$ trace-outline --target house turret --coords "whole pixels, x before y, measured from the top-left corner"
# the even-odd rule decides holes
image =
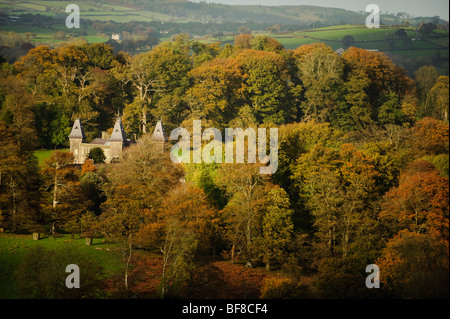
[[[109,141],[111,148],[111,160],[120,159],[122,158],[122,153],[124,145],[128,143],[127,137],[120,118],[119,116],[116,121],[110,138]]]
[[[73,126],[72,130],[69,136],[70,146],[70,152],[73,154],[74,158],[74,163],[77,164],[82,163],[84,160],[84,155],[80,153],[81,148],[80,147],[81,145],[84,141],[86,137],[82,124],[80,119],[76,119]]]

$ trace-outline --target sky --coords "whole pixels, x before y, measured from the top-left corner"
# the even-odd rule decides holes
[[[206,2],[239,5],[313,5],[317,6],[341,8],[354,11],[365,11],[366,6],[370,4],[377,4],[380,8],[381,12],[389,11],[390,12],[406,12],[414,16],[439,16],[443,19],[449,21],[449,0],[368,0],[364,1],[358,0],[285,0],[206,0]],[[199,2],[204,0],[189,0],[195,2]]]

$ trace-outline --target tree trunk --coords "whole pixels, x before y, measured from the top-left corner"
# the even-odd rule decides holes
[[[16,201],[16,193],[15,189],[17,185],[14,183],[13,178],[12,176],[11,179],[10,187],[12,191],[12,197],[13,203],[12,214],[13,228],[13,232],[17,231],[16,230],[16,212],[17,208]]]
[[[146,127],[147,123],[146,108],[147,107],[143,107],[142,112],[142,128],[143,134],[146,134],[147,132]]]
[[[248,257],[250,257],[250,253],[251,239],[251,219],[248,219],[247,222],[246,232],[247,246],[246,248]]]
[[[128,275],[129,265],[131,260],[132,254],[132,244],[130,239],[127,239],[127,245],[124,252],[125,264],[125,272],[124,276],[125,290],[128,291]]]
[[[234,241],[231,249],[231,260],[234,264],[235,258],[235,251],[236,245]]]
[[[57,202],[57,191],[58,181],[57,174],[55,174],[54,184],[53,199],[53,204],[52,202],[53,208],[56,208]]]

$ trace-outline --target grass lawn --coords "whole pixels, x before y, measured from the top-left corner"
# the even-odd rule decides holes
[[[103,267],[106,277],[116,274],[122,269],[122,263],[120,254],[118,253],[114,244],[106,244],[103,239],[94,239],[92,246],[86,246],[85,239],[78,236],[73,238],[69,235],[60,236],[55,238],[45,237],[45,236],[38,241],[34,241],[31,235],[0,234],[0,299],[11,298],[17,298],[15,287],[15,281],[14,272],[29,248],[39,245],[47,249],[67,248],[68,249],[79,249],[82,254],[97,262]]]
[[[46,159],[47,159],[52,155],[55,150],[38,150],[34,152],[34,155],[38,158],[39,164],[40,165],[42,165]],[[61,149],[61,151],[69,152],[69,149]]]
[[[84,36],[86,37],[82,37],[90,44],[97,43],[101,43],[106,42],[110,39],[104,37],[98,36]]]
[[[312,39],[308,38],[296,37],[275,37],[277,36],[273,37],[280,42],[284,47],[285,49],[289,50],[293,50],[303,45],[318,42],[317,40]],[[330,42],[325,44],[330,45]]]

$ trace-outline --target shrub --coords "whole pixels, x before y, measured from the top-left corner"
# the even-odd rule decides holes
[[[94,163],[104,163],[104,161],[106,158],[102,149],[98,147],[91,149],[87,157],[88,158],[94,160]]]

